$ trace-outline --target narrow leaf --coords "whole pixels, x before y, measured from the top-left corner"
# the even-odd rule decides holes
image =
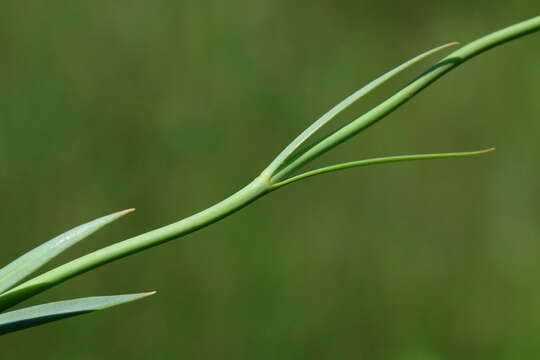
[[[335,106],[305,130],[286,147],[272,162],[264,172],[271,176],[273,175],[275,170],[286,161],[293,152],[318,130],[355,102],[370,92],[383,84],[401,72],[424,59],[448,47],[459,44],[457,42],[453,42],[435,48],[421,54],[395,68],[369,83],[351,95]]]
[[[104,309],[136,300],[155,294],[155,292],[125,295],[97,297],[92,297],[62,301],[29,307],[18,310],[0,314],[0,335],[58,320]]]
[[[485,150],[470,152],[440,153],[434,154],[423,154],[411,155],[395,156],[370,159],[339,164],[326,167],[306,172],[275,184],[274,187],[276,188],[307,178],[317,175],[336,171],[354,167],[366,166],[386,163],[410,161],[432,159],[436,159],[456,157],[463,157],[479,155],[491,152],[496,148],[490,148]]]
[[[11,288],[15,285],[59,254],[75,244],[108,224],[135,210],[133,209],[126,210],[102,217],[77,227],[56,237],[28,252],[23,255],[4,267],[0,269],[0,294]]]

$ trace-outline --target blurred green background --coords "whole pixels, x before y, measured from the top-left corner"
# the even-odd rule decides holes
[[[78,277],[35,298],[25,304],[78,297],[158,290],[158,295],[142,302],[1,337],[2,358],[33,359],[334,359],[407,360],[532,358],[540,355],[540,167],[538,163],[540,124],[540,37],[538,33],[489,51],[454,71],[385,120],[322,158],[318,164],[405,153],[474,150],[497,145],[497,152],[482,157],[401,164],[354,169],[288,186],[209,228]],[[0,127],[2,264],[72,226],[120,209],[135,207],[139,210],[66,253],[51,266],[106,245],[177,220],[222,199],[246,184],[300,131],[330,107],[362,85],[405,60],[432,47],[455,40],[465,43],[490,32],[538,14],[540,6],[528,0],[431,2],[331,1],[102,1],[3,1],[0,12]],[[346,121],[386,97],[431,63],[431,59],[351,109],[341,120]]]

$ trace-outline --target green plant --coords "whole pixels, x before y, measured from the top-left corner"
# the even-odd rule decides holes
[[[365,160],[334,165],[297,174],[298,170],[311,161],[388,115],[438,78],[469,59],[491,48],[540,29],[540,15],[531,19],[490,34],[455,51],[441,60],[386,100],[366,113],[337,130],[308,145],[304,145],[317,131],[350,105],[407,68],[430,56],[456,43],[447,44],[424,53],[408,61],[370,83],[341,102],[304,131],[279,154],[261,174],[245,187],[228,198],[205,210],[180,221],[109,246],[81,257],[24,282],[24,279],[61,252],[106,225],[132,211],[127,210],[92,221],[57,237],[24,255],[0,270],[0,311],[4,311],[17,304],[70,278],[112,261],[182,236],[218,221],[263,196],[288,184],[316,175],[354,167],[403,161],[470,156],[483,154],[493,149],[470,152],[397,156]],[[59,319],[105,308],[141,298],[154,293],[150,293],[72,300],[36,306],[0,314],[0,334],[17,330]]]

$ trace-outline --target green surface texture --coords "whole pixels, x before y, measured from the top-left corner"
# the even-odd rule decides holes
[[[492,154],[465,159],[423,161],[352,169],[293,183],[203,231],[96,269],[23,303],[27,306],[64,299],[156,289],[159,294],[147,300],[86,316],[57,322],[1,337],[2,358],[17,359],[125,359],[367,359],[371,360],[522,359],[540,356],[540,192],[539,188],[540,36],[536,33],[487,52],[456,69],[380,123],[321,157],[303,171],[340,163],[399,154],[450,152],[497,147]],[[489,33],[539,14],[540,6],[530,1],[383,2],[379,1],[119,1],[2,1],[0,15],[0,177],[2,245],[0,264],[6,264],[21,254],[75,225],[124,208],[136,207],[138,211],[53,259],[47,270],[89,252],[189,216],[229,196],[257,176],[295,136],[342,99],[381,74],[430,48],[456,40],[464,44]],[[337,122],[322,130],[330,133],[389,97],[436,61],[430,58],[403,73],[343,112]]]

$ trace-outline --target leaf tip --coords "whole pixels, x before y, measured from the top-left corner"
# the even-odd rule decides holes
[[[442,45],[432,50],[437,52],[450,47],[460,45],[460,43],[456,41],[454,41]]]
[[[461,45],[460,44],[460,42],[456,41],[452,41],[454,42],[451,42],[447,44],[444,45],[444,47],[448,47]]]
[[[478,155],[484,154],[492,152],[497,148],[494,147],[490,147],[492,148],[489,148],[482,150],[476,152],[477,156]]]
[[[110,216],[113,216],[115,220],[116,219],[120,218],[137,210],[134,208],[129,208],[115,213]]]

